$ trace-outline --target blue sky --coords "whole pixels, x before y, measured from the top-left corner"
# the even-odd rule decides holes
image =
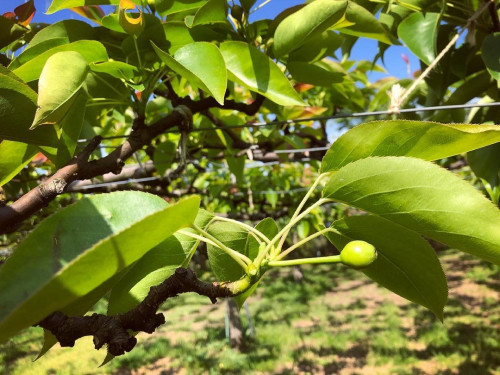
[[[388,75],[404,78],[408,77],[406,65],[402,58],[402,54],[409,56],[411,71],[419,69],[418,59],[404,46],[391,46],[385,56],[385,68],[389,74],[375,73],[371,73],[369,77],[371,81],[374,81]],[[52,0],[35,0],[35,6],[37,11],[34,17],[33,22],[53,23],[60,20],[69,18],[78,19],[84,19],[73,12],[65,10],[50,15],[44,14]],[[273,0],[252,14],[251,20],[267,18],[272,18],[284,9],[294,5],[303,3],[303,0]],[[353,49],[351,56],[351,60],[370,60],[377,54],[377,41],[362,38],[356,44]],[[17,6],[25,2],[25,0],[0,0],[0,14],[13,10]],[[261,4],[265,0],[258,0],[256,4]]]

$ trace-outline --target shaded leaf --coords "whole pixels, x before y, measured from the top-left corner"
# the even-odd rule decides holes
[[[196,13],[192,25],[193,26],[201,25],[205,24],[222,23],[227,23],[227,4],[226,0],[208,0]]]
[[[241,278],[245,273],[241,266],[235,261],[223,250],[210,244],[207,244],[208,257],[212,270],[219,281],[235,281]],[[244,254],[247,240],[247,231],[240,226],[229,222],[221,222],[217,221],[209,226],[208,232],[225,245],[234,250]]]
[[[24,166],[28,164],[34,156],[38,153],[38,149],[36,147],[23,143],[4,140],[0,142],[0,186],[1,186],[8,182],[22,170]]]
[[[334,72],[325,68],[326,64],[317,63],[295,62],[290,62],[287,66],[287,68],[294,79],[295,80],[302,83],[307,83],[319,86],[330,86],[336,83],[339,83],[343,81],[344,73]]]
[[[494,79],[500,80],[500,50],[498,47],[500,44],[500,32],[498,32],[493,34],[487,35],[484,40],[481,50],[482,57],[484,61],[489,72]]]
[[[16,75],[2,66],[0,66],[0,137],[5,139],[39,145],[56,147],[58,142],[58,136],[55,128],[49,127],[28,130],[33,121],[36,110],[37,94]]]

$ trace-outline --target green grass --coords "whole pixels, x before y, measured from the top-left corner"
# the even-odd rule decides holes
[[[189,374],[243,374],[262,373],[291,374],[302,373],[391,374],[500,374],[500,341],[499,268],[465,255],[451,252],[442,257],[450,282],[450,299],[446,307],[444,325],[423,308],[403,300],[374,285],[360,273],[343,267],[303,267],[303,283],[294,282],[291,272],[284,269],[274,271],[263,280],[264,287],[249,302],[252,322],[255,327],[255,337],[251,337],[246,315],[241,313],[246,335],[245,349],[240,351],[229,348],[224,333],[225,303],[211,304],[207,299],[196,295],[183,295],[164,304],[167,323],[153,335],[140,334],[138,346],[130,353],[118,358],[102,368],[97,367],[106,353],[92,350],[91,339],[78,340],[76,348],[54,348],[44,357],[35,363],[31,362],[40,346],[41,334],[39,329],[34,328],[27,330],[0,348],[0,372],[7,374],[96,374],[113,373],[126,374],[135,368],[148,373],[147,365],[155,364],[167,372],[175,374],[178,368]]]

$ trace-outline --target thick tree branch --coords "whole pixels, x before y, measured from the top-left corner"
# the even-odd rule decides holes
[[[194,292],[209,298],[213,303],[217,303],[217,298],[223,298],[237,295],[235,291],[239,289],[238,282],[230,283],[220,283],[216,282],[208,283],[200,281],[191,269],[177,268],[175,273],[160,284],[151,288],[145,299],[135,308],[125,313],[108,316],[100,314],[94,314],[90,316],[78,316],[70,317],[60,312],[53,313],[41,321],[37,325],[50,331],[57,339],[62,347],[72,347],[77,339],[86,336],[93,336],[95,348],[99,349],[107,343],[109,353],[116,357],[132,350],[137,342],[136,338],[128,331],[153,333],[159,326],[165,323],[165,318],[163,314],[156,312],[164,301],[181,293]]]
[[[73,181],[93,178],[108,173],[120,174],[126,160],[143,147],[150,144],[153,139],[159,135],[176,126],[182,126],[184,117],[178,110],[173,112],[149,126],[145,126],[142,118],[135,122],[131,134],[127,140],[104,158],[99,159],[88,162],[89,156],[98,145],[101,140],[98,136],[78,155],[73,158],[69,163],[51,176],[47,181],[30,191],[8,206],[0,207],[0,234],[14,231],[20,223],[50,203],[58,195],[64,192],[67,186]],[[174,104],[187,106],[193,114],[205,111],[212,107],[240,110],[245,113],[253,115],[257,112],[264,100],[259,97],[251,104],[236,103],[229,100],[222,106],[212,98],[205,98],[195,101],[188,97],[180,99],[172,89],[166,95]]]

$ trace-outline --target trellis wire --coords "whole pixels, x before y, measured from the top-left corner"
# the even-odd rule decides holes
[[[261,122],[249,123],[231,126],[226,127],[226,129],[248,128],[254,128],[269,126],[276,126],[315,121],[326,121],[335,119],[356,118],[384,115],[394,115],[394,111],[377,111],[339,114],[327,116],[323,116],[308,118],[303,118],[288,120],[284,120],[265,122]],[[400,109],[398,113],[412,113],[432,111],[437,111],[455,109],[459,109],[476,108],[500,106],[500,102],[494,102],[490,103],[474,103],[454,105],[448,105]],[[193,129],[192,132],[212,131],[219,130],[224,130],[225,128],[207,127],[200,127],[202,128]],[[115,136],[103,137],[103,140],[122,139],[128,138],[128,135],[123,135],[121,136]],[[89,142],[89,139],[79,139],[78,142],[81,143]],[[164,133],[173,133],[178,131],[171,130]]]

